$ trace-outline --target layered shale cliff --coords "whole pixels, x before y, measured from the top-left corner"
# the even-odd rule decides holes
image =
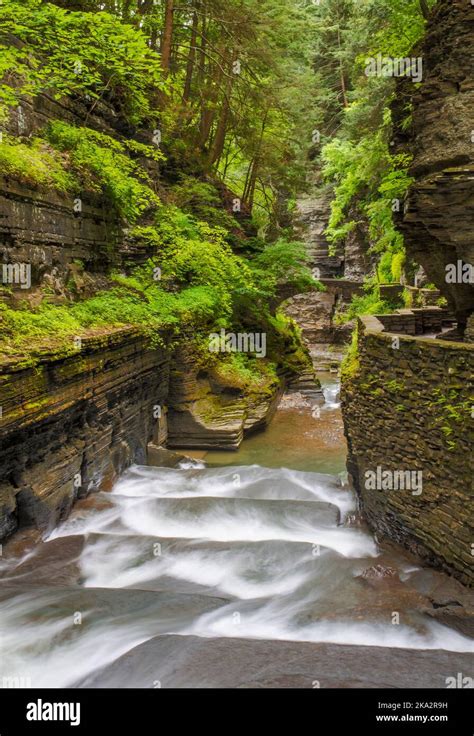
[[[461,264],[474,266],[474,145],[473,138],[474,116],[474,5],[463,0],[442,0],[436,6],[428,24],[425,39],[414,55],[419,54],[423,60],[423,82],[412,98],[413,108],[413,121],[409,134],[409,146],[414,157],[410,172],[415,181],[408,194],[400,226],[404,234],[408,253],[416,262],[422,265],[430,281],[437,286],[455,312],[461,329],[465,328],[469,315],[474,311],[474,278],[447,280],[446,266]],[[405,93],[411,82],[404,82]]]
[[[38,356],[33,366],[23,366],[15,360],[0,363],[0,391],[2,406],[0,469],[0,538],[6,537],[19,527],[32,526],[42,529],[50,528],[66,517],[76,499],[98,490],[109,490],[119,475],[133,462],[146,463],[147,445],[158,432],[156,407],[164,404],[168,394],[170,362],[169,352],[164,348],[152,350],[138,330],[122,329],[109,330],[83,338],[76,355],[66,357],[47,353]]]

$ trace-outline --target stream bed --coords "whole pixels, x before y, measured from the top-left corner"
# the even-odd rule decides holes
[[[69,519],[38,544],[20,536],[7,546],[0,571],[0,681],[4,686],[65,687],[446,687],[446,678],[472,670],[474,641],[427,615],[428,591],[446,576],[426,568],[394,546],[381,546],[364,526],[345,473],[345,444],[335,375],[322,375],[325,400],[296,394],[286,395],[269,429],[246,440],[238,453],[209,453],[176,469],[132,466],[110,493],[98,493],[78,503]]]

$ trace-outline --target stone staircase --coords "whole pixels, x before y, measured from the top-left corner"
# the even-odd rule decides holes
[[[330,215],[331,191],[324,191],[316,196],[312,195],[302,198],[298,203],[298,213],[296,221],[296,227],[298,235],[307,245],[307,249],[310,259],[310,265],[315,271],[315,278],[336,278],[344,275],[344,259],[340,252],[334,255],[330,254],[330,245],[326,239],[325,231]]]

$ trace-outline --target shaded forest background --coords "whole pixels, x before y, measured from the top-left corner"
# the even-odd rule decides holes
[[[2,305],[2,322],[13,349],[51,334],[67,337],[83,328],[125,322],[150,327],[205,327],[204,332],[224,326],[244,327],[257,324],[274,335],[274,353],[282,353],[282,342],[298,342],[297,330],[276,308],[284,295],[319,287],[308,270],[303,246],[295,240],[291,224],[297,196],[310,188],[330,186],[334,192],[328,237],[335,249],[355,226],[363,224],[377,268],[367,276],[367,295],[356,306],[356,311],[376,311],[381,308],[376,283],[399,281],[405,262],[403,239],[393,223],[396,207],[409,185],[410,155],[393,149],[393,104],[395,99],[398,129],[410,126],[411,98],[401,98],[396,79],[365,75],[368,56],[408,57],[421,37],[432,1],[424,0],[140,0],[75,0],[54,2],[5,0],[0,7],[0,116],[5,129],[0,146],[2,175],[76,196],[86,190],[103,192],[125,227],[129,236],[150,246],[155,256],[145,265],[110,270],[111,288],[83,302],[71,291],[64,306],[45,298],[38,307],[19,310]],[[7,125],[14,110],[41,93],[81,100],[86,110],[81,127],[59,119],[34,135],[12,135]],[[112,106],[118,116],[113,137],[93,127],[93,117],[103,102]]]

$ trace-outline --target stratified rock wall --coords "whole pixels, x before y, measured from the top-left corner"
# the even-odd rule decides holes
[[[192,349],[186,340],[174,349],[168,348],[166,332],[161,335],[163,347],[156,349],[138,328],[127,327],[97,330],[83,338],[75,354],[47,351],[30,358],[5,358],[0,363],[0,541],[22,527],[50,530],[68,515],[75,501],[96,491],[110,490],[122,472],[134,463],[146,465],[148,444],[152,442],[154,451],[161,446],[203,449],[237,449],[247,433],[264,427],[276,410],[286,378],[273,379],[250,393],[200,368]]]
[[[339,324],[334,319],[337,311],[343,309],[349,305],[354,294],[362,293],[362,282],[371,269],[367,251],[369,241],[365,226],[358,225],[349,235],[344,243],[339,245],[333,250],[325,235],[330,216],[333,193],[331,189],[319,190],[315,193],[299,200],[295,226],[298,237],[305,243],[308,256],[308,264],[315,278],[322,283],[324,290],[299,294],[287,300],[284,306],[285,313],[297,322],[302,331],[303,338],[313,354],[319,353],[327,345],[342,346],[350,340],[352,324]]]
[[[442,309],[401,310],[401,314],[360,318],[358,330],[358,354],[346,366],[341,394],[344,422],[349,452],[348,467],[361,498],[363,510],[371,527],[381,539],[387,537],[404,546],[433,565],[444,569],[471,586],[474,581],[472,548],[474,515],[472,403],[474,366],[474,345],[427,338],[419,333],[423,330],[429,334],[441,327]],[[380,473],[389,472],[388,481],[397,473],[416,473],[405,488],[393,488],[373,479],[380,467]]]
[[[106,273],[112,268],[118,268],[142,262],[152,254],[150,248],[129,237],[115,210],[103,195],[86,192],[80,194],[80,211],[77,210],[77,195],[59,192],[52,189],[7,177],[0,170],[0,297],[14,305],[24,299],[34,307],[43,300],[59,303],[75,298],[85,298],[107,286]],[[115,136],[120,123],[113,109],[101,101],[90,116],[79,98],[73,102],[66,97],[59,101],[41,93],[33,99],[24,98],[17,108],[13,110],[6,126],[6,132],[13,136],[31,137],[40,134],[48,124],[55,120],[64,120],[71,124],[84,125],[109,135]],[[3,281],[3,264],[27,264],[31,269],[31,286],[26,290],[14,282]],[[142,160],[143,166],[150,166],[150,161]],[[44,293],[44,286],[48,291],[47,298]],[[154,176],[158,172],[154,163]],[[137,134],[139,141],[144,137]]]
[[[331,209],[332,191],[328,189],[310,195],[299,200],[297,213],[295,219],[295,228],[299,236],[306,244],[310,267],[318,270],[315,274],[317,278],[328,278],[341,277],[344,272],[344,263],[341,248],[337,248],[337,252],[332,254],[330,244],[326,237],[325,232],[330,216]]]
[[[103,275],[111,260],[111,253],[119,256],[121,240],[117,218],[98,196],[82,196],[82,210],[79,217],[74,211],[74,199],[39,187],[32,188],[13,180],[1,179],[0,184],[0,286],[2,281],[2,262],[6,264],[22,263],[31,266],[31,287],[27,292],[14,283],[10,285],[9,301],[15,302],[27,299],[32,305],[45,298],[39,287],[48,287],[50,300],[60,301],[66,299],[68,287],[74,283],[77,295],[90,296],[105,282]],[[78,278],[83,278],[83,284],[74,281]],[[80,273],[84,268],[87,272],[86,276]],[[78,261],[83,265],[79,270]]]
[[[220,449],[237,450],[246,434],[254,430],[264,428],[271,419],[276,409],[283,390],[284,380],[271,380],[256,394],[250,395],[238,387],[219,379],[200,367],[192,346],[184,341],[174,352],[170,377],[168,424],[168,447],[177,448]]]
[[[468,0],[440,0],[428,23],[426,36],[419,51],[423,59],[423,81],[419,90],[413,97],[413,121],[411,133],[411,147],[414,157],[410,173],[416,179],[408,194],[401,228],[404,233],[408,254],[423,267],[429,279],[441,290],[454,310],[462,328],[474,309],[474,283],[450,283],[446,282],[446,265],[459,262],[474,265],[474,22],[474,6]]]
[[[84,339],[77,354],[64,357],[45,354],[35,365],[21,367],[16,359],[0,364],[0,397],[2,413],[0,429],[0,540],[22,526],[32,526],[42,529],[50,528],[66,517],[75,500],[97,490],[109,490],[120,474],[133,462],[145,464],[147,444],[153,437],[157,423],[157,407],[165,403],[168,391],[170,359],[163,349],[151,349],[137,329],[113,329]]]
[[[366,277],[374,273],[376,268],[376,254],[369,254],[369,250],[371,243],[369,235],[369,227],[366,219],[366,215],[361,214],[356,205],[349,210],[348,219],[354,222],[354,226],[346,236],[344,242],[344,278],[348,280],[359,282],[363,282]]]

